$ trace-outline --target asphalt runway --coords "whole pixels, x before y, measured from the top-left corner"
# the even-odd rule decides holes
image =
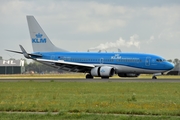
[[[140,79],[136,78],[132,79],[125,78],[124,80],[124,78],[114,79],[90,79],[76,78],[72,79],[74,78],[0,78],[0,82],[27,82],[31,81],[36,82],[157,82],[162,83],[160,82],[175,83],[180,83],[180,79]]]

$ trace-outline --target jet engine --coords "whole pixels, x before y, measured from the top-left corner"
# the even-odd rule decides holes
[[[112,77],[114,75],[115,71],[113,67],[107,66],[101,66],[103,67],[98,67],[92,68],[90,74],[95,77]]]
[[[118,76],[121,77],[137,77],[141,74],[133,73],[118,73]]]

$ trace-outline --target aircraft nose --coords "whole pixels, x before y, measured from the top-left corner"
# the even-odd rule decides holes
[[[169,62],[167,65],[168,70],[170,70],[174,68],[174,64]]]

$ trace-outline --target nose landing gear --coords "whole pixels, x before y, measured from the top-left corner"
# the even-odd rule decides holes
[[[157,79],[157,77],[156,76],[152,76],[152,79]]]
[[[157,79],[157,77],[155,76],[160,76],[164,74],[162,73],[155,73],[152,77],[152,79]]]

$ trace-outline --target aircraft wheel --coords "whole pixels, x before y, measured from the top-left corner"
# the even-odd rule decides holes
[[[101,77],[101,79],[109,79],[109,77]]]
[[[86,79],[93,79],[93,76],[89,74],[87,74],[86,77]]]
[[[152,79],[157,79],[157,77],[155,76],[153,76]]]

